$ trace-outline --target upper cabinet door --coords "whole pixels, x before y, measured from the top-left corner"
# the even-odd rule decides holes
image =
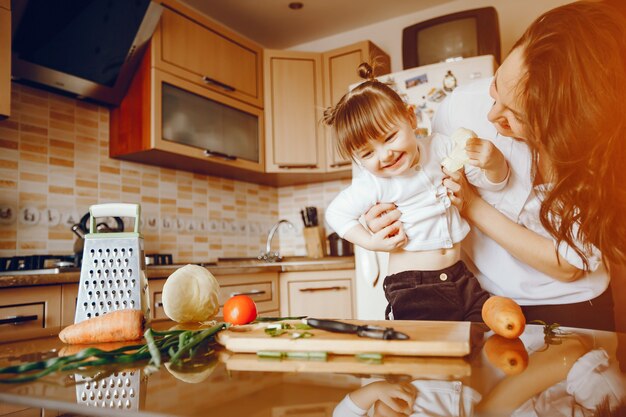
[[[324,102],[325,107],[334,106],[349,90],[350,85],[363,81],[358,74],[358,66],[363,62],[374,63],[375,76],[383,75],[390,72],[390,59],[387,54],[370,41],[365,41],[329,51],[323,54],[325,87]],[[327,140],[326,149],[327,171],[333,171],[350,169],[352,161],[348,158],[342,158],[338,153],[329,128],[327,128],[326,133]]]
[[[321,55],[317,53],[310,53],[287,51],[265,50],[264,69],[266,92],[266,171],[271,172],[324,172],[324,144],[323,129],[320,122],[323,113]]]
[[[233,33],[225,34],[226,29],[209,26],[209,22],[199,22],[166,8],[162,15],[160,26],[155,35],[156,46],[156,66],[171,73],[259,107],[263,108],[262,77],[262,48]]]

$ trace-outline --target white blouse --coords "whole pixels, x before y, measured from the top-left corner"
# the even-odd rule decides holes
[[[434,132],[449,134],[459,127],[471,128],[480,138],[491,140],[500,150],[508,161],[511,172],[508,184],[500,191],[479,190],[480,196],[510,219],[545,237],[552,239],[539,221],[540,194],[533,186],[531,180],[531,154],[525,143],[499,134],[486,117],[494,102],[488,93],[492,77],[456,88],[442,103],[435,114],[433,125]],[[592,299],[603,293],[608,288],[609,276],[600,260],[597,248],[586,254],[593,272],[588,273],[577,281],[565,283],[540,272],[517,259],[496,242],[473,227],[463,244],[464,260],[473,271],[484,289],[493,294],[512,298],[520,305],[560,304],[580,302]],[[577,267],[582,267],[582,261],[573,249],[562,243],[558,248],[555,241],[554,246],[568,262]]]
[[[409,241],[403,249],[409,251],[417,251],[448,248],[463,240],[469,231],[468,223],[461,218],[456,207],[451,204],[446,188],[442,183],[444,175],[440,165],[441,160],[451,152],[455,145],[449,137],[440,134],[417,139],[420,152],[420,161],[409,174],[387,178],[376,177],[364,169],[354,177],[351,185],[340,193],[331,203],[326,211],[326,221],[339,236],[343,237],[346,232],[358,224],[359,217],[378,202],[394,202],[402,214],[400,218]],[[497,184],[488,180],[484,172],[476,167],[467,165],[465,171],[469,182],[480,188],[496,191],[505,187],[507,179]]]

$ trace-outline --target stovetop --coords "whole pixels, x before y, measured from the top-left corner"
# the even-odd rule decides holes
[[[76,272],[80,271],[80,266],[76,264],[74,255],[26,255],[22,256],[4,257],[0,258],[0,276],[15,275],[37,275],[58,274],[64,272]],[[174,265],[172,254],[145,254],[146,266],[151,266]]]

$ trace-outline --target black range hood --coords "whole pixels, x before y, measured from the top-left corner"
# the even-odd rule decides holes
[[[160,18],[162,6],[149,0],[12,0],[12,78],[17,81],[40,86],[77,97],[111,105],[118,105],[126,93],[129,84]]]

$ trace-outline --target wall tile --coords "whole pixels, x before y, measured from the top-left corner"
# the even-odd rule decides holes
[[[13,208],[13,220],[8,223],[0,221],[0,256],[32,254],[72,254],[74,235],[70,229],[93,204],[112,202],[140,203],[142,207],[144,244],[147,253],[172,253],[176,263],[212,261],[220,257],[256,257],[264,248],[267,234],[272,225],[281,218],[289,219],[296,226],[296,230],[280,229],[274,240],[273,248],[286,255],[306,255],[299,210],[307,206],[317,206],[323,220],[323,210],[337,193],[348,184],[348,180],[300,186],[278,188],[112,159],[108,157],[109,139],[109,109],[18,84],[12,84],[12,117],[0,122],[0,209]],[[19,220],[20,211],[27,208],[41,211],[40,223],[32,226]],[[57,224],[48,224],[48,210],[58,214]]]

